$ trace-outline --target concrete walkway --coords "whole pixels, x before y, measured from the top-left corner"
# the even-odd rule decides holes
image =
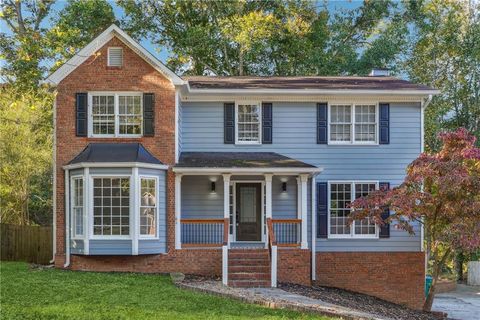
[[[480,319],[480,286],[468,286],[459,284],[455,291],[435,295],[434,304],[433,302],[432,310],[439,311],[447,313],[449,318],[461,320],[476,320]]]
[[[304,312],[311,312],[327,316],[345,319],[366,320],[387,320],[389,319],[379,317],[373,314],[336,305],[323,301],[288,292],[278,288],[250,288],[248,289],[234,288],[224,286],[218,281],[187,282],[177,282],[176,285],[182,288],[231,298],[249,303],[257,304],[271,308],[288,309]]]

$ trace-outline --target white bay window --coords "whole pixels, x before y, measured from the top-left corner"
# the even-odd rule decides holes
[[[156,177],[140,177],[140,237],[152,237],[156,236],[157,214],[157,187],[158,185]]]
[[[330,104],[329,121],[329,144],[374,144],[378,143],[378,109],[376,104]]]
[[[72,217],[73,217],[72,222],[73,238],[80,238],[84,236],[84,194],[83,177],[73,177],[71,184],[71,195]]]
[[[353,200],[367,195],[378,188],[378,182],[366,182],[362,181],[348,182],[341,181],[339,182],[329,182],[329,238],[378,238],[378,226],[369,218],[354,220],[350,225],[349,222],[351,211],[350,205]]]

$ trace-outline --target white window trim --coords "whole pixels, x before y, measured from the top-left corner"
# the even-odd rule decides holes
[[[370,146],[375,145],[379,145],[379,102],[358,102],[360,103],[344,102],[339,101],[337,102],[328,102],[328,121],[327,125],[328,139],[328,145],[366,145]],[[375,127],[375,141],[355,141],[355,105],[375,105],[376,122]],[[331,110],[331,106],[335,106],[337,105],[349,105],[351,108],[351,112],[350,133],[351,137],[350,141],[331,141],[331,118],[332,114]]]
[[[142,175],[144,174],[138,176],[137,187],[138,200],[137,206],[139,210],[139,214],[136,218],[137,220],[137,224],[139,239],[144,239],[155,240],[159,239],[159,180],[158,176],[152,175]],[[141,196],[141,179],[154,179],[155,181],[156,202],[155,221],[155,235],[142,235],[140,231],[140,226],[141,226],[140,222]]]
[[[262,130],[263,132],[262,123],[262,102],[258,101],[235,101],[235,144],[240,145],[261,145],[262,143]],[[258,141],[239,141],[238,136],[238,121],[239,117],[238,106],[240,105],[257,105],[259,108],[259,130]]]
[[[94,138],[139,138],[143,136],[143,92],[134,92],[100,91],[92,91],[88,93],[88,136]],[[140,134],[119,134],[119,96],[125,96],[123,95],[132,96],[140,96],[140,105],[141,109],[140,113],[142,119],[140,123]],[[93,96],[98,96],[114,96],[114,134],[93,134],[93,114],[92,110],[93,106]]]
[[[87,233],[88,227],[85,223],[85,218],[86,214],[85,209],[85,199],[86,201],[85,193],[86,189],[84,175],[72,175],[70,178],[70,205],[71,209],[70,211],[72,224],[71,222],[71,230],[72,228],[71,237],[72,240],[84,240]],[[79,236],[76,232],[76,222],[74,214],[75,213],[74,208],[74,193],[72,189],[74,186],[74,180],[78,179],[82,180],[83,197],[82,201],[83,207],[83,234]]]
[[[90,183],[88,184],[92,187],[88,191],[88,196],[87,200],[93,204],[88,206],[89,210],[88,216],[89,218],[89,228],[90,240],[129,240],[133,239],[133,227],[134,207],[134,194],[132,186],[135,187],[134,182],[131,174],[111,175],[113,174],[90,174],[88,178]],[[94,209],[93,202],[94,197],[93,195],[94,187],[93,178],[110,178],[114,179],[121,178],[128,178],[130,182],[130,197],[129,220],[129,235],[94,235],[94,217],[93,213]]]
[[[123,67],[124,57],[124,52],[123,47],[108,47],[107,56],[107,66],[111,67],[115,67],[119,68]],[[110,53],[111,49],[121,49],[121,65],[119,66],[115,65],[111,65],[110,58]]]
[[[352,184],[351,192],[352,196],[352,202],[355,198],[355,187],[354,189],[355,184],[361,184],[376,183],[376,190],[380,189],[379,188],[379,181],[369,180],[333,180],[328,182],[328,189],[327,193],[328,209],[327,222],[328,238],[331,239],[379,239],[379,227],[376,223],[375,228],[375,235],[358,235],[354,233],[355,222],[354,220],[350,226],[350,234],[338,235],[340,234],[331,234],[330,226],[331,202],[331,184]]]

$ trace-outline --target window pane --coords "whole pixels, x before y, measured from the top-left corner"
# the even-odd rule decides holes
[[[94,201],[93,205],[94,221],[94,235],[128,235],[129,218],[130,216],[129,200],[130,180],[127,178],[94,178],[94,186],[97,186],[94,191]]]
[[[238,121],[238,142],[259,142],[260,136],[260,127],[261,129],[260,120],[260,107],[257,105],[238,105],[238,113],[237,117]]]
[[[119,96],[119,134],[128,135],[137,134],[141,134],[142,122],[142,114],[141,101],[140,96]]]
[[[154,236],[156,235],[157,215],[157,204],[156,183],[156,179],[152,178],[141,178],[140,206],[140,235],[149,235]]]
[[[332,105],[330,109],[331,114],[330,119],[330,141],[351,141],[351,105]]]
[[[376,142],[376,109],[375,105],[355,105],[355,141],[360,142]]]
[[[83,193],[83,178],[76,178],[72,180],[71,192],[72,194],[72,219],[73,223],[72,227],[74,236],[84,236],[84,226]]]
[[[367,218],[359,220],[354,221],[355,228],[354,229],[354,234],[359,235],[376,235],[376,230],[375,223],[370,221],[370,218]],[[376,189],[376,183],[356,183],[355,186],[355,197],[356,199],[367,195]]]
[[[331,184],[330,201],[330,234],[337,235],[341,235],[350,234],[350,227],[347,222],[348,222],[348,217],[350,213],[350,208],[348,207],[351,201],[351,184]]]
[[[92,118],[93,134],[104,135],[113,135],[114,133],[115,118],[114,111],[114,96],[92,96]]]

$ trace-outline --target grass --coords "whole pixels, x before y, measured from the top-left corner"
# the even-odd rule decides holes
[[[99,273],[66,271],[54,269],[31,269],[28,264],[19,262],[0,262],[0,319],[251,319],[255,318],[272,319],[320,319],[327,320],[332,318],[323,317],[291,311],[270,309],[233,300],[184,290],[175,287],[167,275],[153,275],[126,273]]]

